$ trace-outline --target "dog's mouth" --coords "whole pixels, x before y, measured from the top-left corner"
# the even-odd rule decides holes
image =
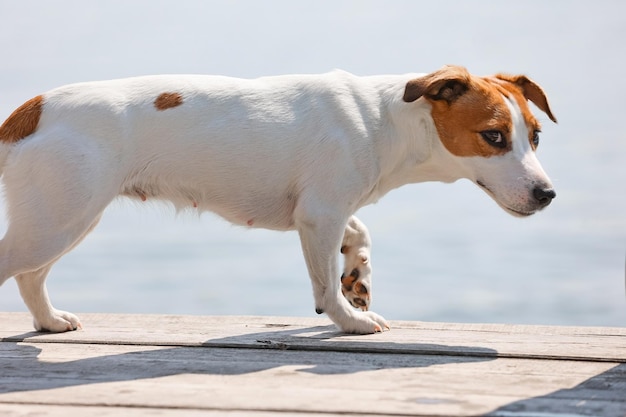
[[[537,210],[523,210],[515,209],[511,207],[504,204],[496,198],[495,193],[483,182],[479,180],[475,180],[476,184],[482,188],[500,207],[510,214],[517,217],[527,217],[535,214]]]
[[[517,217],[527,217],[532,215],[536,213],[536,211],[524,212],[512,209],[508,207],[504,206],[500,204],[501,207],[509,213]]]

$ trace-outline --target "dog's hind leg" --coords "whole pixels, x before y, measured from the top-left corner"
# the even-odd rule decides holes
[[[18,284],[19,290],[22,297],[29,310],[33,316],[33,323],[36,330],[40,331],[61,332],[75,330],[82,327],[78,317],[71,313],[55,309],[50,302],[45,284],[45,280],[53,264],[64,254],[70,251],[82,241],[95,227],[99,221],[101,216],[99,215],[81,236],[69,247],[54,260],[45,266],[37,270],[16,275],[15,278]]]
[[[0,242],[0,283],[14,275],[26,305],[33,315],[36,328],[52,331],[66,331],[77,327],[79,322],[75,316],[53,309],[45,287],[45,279],[52,265],[81,241],[95,226],[102,212],[119,191],[116,179],[110,172],[112,158],[87,138],[69,136],[65,142],[52,137],[32,137],[26,142],[18,144],[16,149],[9,155],[3,174],[8,223],[6,234]]]
[[[71,313],[55,309],[52,305],[49,299],[45,282],[46,277],[50,270],[52,263],[36,271],[19,274],[15,276],[22,297],[33,317],[33,325],[37,331],[42,331],[61,332],[75,330],[81,327],[78,317]]]
[[[59,245],[58,249],[59,253],[56,258],[44,266],[35,270],[21,273],[15,275],[20,293],[26,305],[33,316],[35,329],[39,331],[62,332],[76,329],[81,327],[78,317],[71,313],[55,309],[52,305],[48,296],[45,280],[53,264],[64,254],[70,251],[84,239],[93,229],[98,223],[100,216],[98,216],[88,228],[68,247],[63,250]]]
[[[372,296],[372,270],[370,257],[371,245],[371,240],[366,226],[356,217],[352,216],[348,221],[345,230],[341,248],[341,252],[344,256],[345,260],[343,273],[341,276],[341,290],[344,296],[353,306],[362,310],[367,311],[371,302]]]

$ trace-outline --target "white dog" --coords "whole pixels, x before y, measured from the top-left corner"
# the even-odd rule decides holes
[[[506,211],[517,216],[528,216],[548,205],[556,195],[535,154],[540,126],[529,110],[528,99],[555,121],[542,88],[524,76],[473,77],[462,67],[448,66],[429,74],[358,77],[338,70],[324,75],[293,75],[246,80],[203,75],[164,75],[68,85],[35,97],[14,111],[0,128],[0,167],[4,179],[9,227],[0,244],[0,284],[14,275],[37,330],[60,332],[82,327],[76,315],[52,308],[44,282],[52,264],[78,244],[94,228],[107,205],[118,196],[171,201],[177,209],[191,207],[214,212],[235,224],[279,230],[298,230],[313,289],[317,313],[325,312],[343,332],[372,333],[389,327],[381,316],[368,310],[371,298],[370,239],[366,227],[352,215],[362,206],[375,202],[392,189],[408,183],[470,179],[482,188]],[[337,259],[341,252],[345,258],[343,275],[338,272]]]

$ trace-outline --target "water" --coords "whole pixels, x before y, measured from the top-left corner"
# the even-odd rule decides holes
[[[205,14],[171,5],[155,8],[141,2],[127,3],[39,5],[36,11],[26,2],[4,5],[0,18],[0,44],[4,58],[0,71],[1,119],[27,98],[66,82],[148,73],[199,72],[246,76],[292,72],[320,72],[337,66],[361,74],[434,70],[444,63],[459,63],[480,74],[505,71],[530,73],[548,92],[559,126],[537,113],[544,124],[539,158],[555,184],[558,199],[544,211],[528,219],[511,218],[475,186],[464,180],[451,185],[435,183],[411,185],[390,193],[377,204],[362,209],[357,215],[368,225],[373,239],[374,293],[373,310],[390,319],[621,326],[625,325],[626,199],[626,133],[623,127],[625,80],[622,74],[626,34],[626,6],[619,2],[607,2],[591,7],[586,3],[524,2],[523,8],[493,1],[478,9],[461,3],[426,7],[414,2],[398,2],[383,8],[372,2],[338,2],[336,7],[277,1],[273,12],[250,3],[245,14],[235,5],[196,4]],[[314,315],[311,290],[296,234],[237,228],[210,214],[177,216],[166,206],[119,201],[113,204],[94,233],[55,266],[48,282],[54,305],[75,312],[215,314]],[[0,288],[0,311],[25,311],[13,279]],[[47,34],[45,38],[20,26],[18,16],[26,16]],[[149,30],[148,24],[161,28],[159,34]],[[204,24],[203,18],[210,15],[213,26]],[[231,27],[237,17],[237,32]]]

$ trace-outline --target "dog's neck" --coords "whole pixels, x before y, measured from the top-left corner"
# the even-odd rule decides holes
[[[392,190],[407,184],[433,181],[444,182],[453,182],[463,177],[459,171],[440,162],[449,154],[439,141],[437,131],[430,113],[432,107],[424,99],[414,103],[405,103],[401,98],[397,85],[395,89],[385,89],[387,95],[382,98],[390,110],[381,114],[381,125],[393,126],[393,129],[385,130],[389,134],[374,138],[375,146],[386,149],[376,153],[379,157],[379,175],[375,184],[365,201],[363,205],[371,203],[376,201]],[[407,124],[407,119],[412,122]]]

